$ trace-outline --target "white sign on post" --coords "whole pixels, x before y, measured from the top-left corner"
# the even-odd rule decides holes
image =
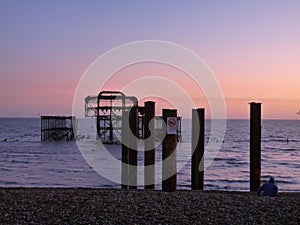
[[[167,134],[177,134],[177,117],[167,117]]]

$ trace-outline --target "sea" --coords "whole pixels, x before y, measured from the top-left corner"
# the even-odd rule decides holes
[[[76,141],[51,141],[41,142],[41,123],[40,118],[0,118],[0,187],[77,187],[100,188],[120,188],[120,184],[116,182],[117,178],[111,179],[105,171],[114,171],[116,177],[120,177],[121,169],[117,168],[104,157],[97,157],[98,151],[94,151],[100,144],[96,137],[95,119],[91,118],[82,119],[85,124],[84,128],[76,132],[80,138]],[[262,148],[261,175],[262,183],[267,182],[270,176],[274,177],[280,191],[289,192],[300,192],[300,120],[262,120],[262,137],[261,144]],[[204,190],[249,191],[249,174],[250,120],[227,120],[225,135],[219,150],[214,159],[204,171]],[[181,127],[182,133],[182,141],[178,142],[177,149],[177,189],[190,189],[191,183],[191,120],[183,118]],[[108,151],[117,162],[121,160],[121,145],[115,144],[107,146]],[[85,146],[93,158],[97,159],[96,163],[103,170],[96,169],[86,158],[86,154],[77,146]],[[138,152],[138,170],[143,166],[144,154],[142,150]],[[156,150],[156,160],[161,162],[162,149],[158,142]],[[209,139],[211,121],[207,119],[205,133],[207,141]],[[155,188],[161,190],[161,183],[158,179]],[[143,173],[139,171],[138,176],[142,179]],[[159,166],[156,171],[162,171]]]

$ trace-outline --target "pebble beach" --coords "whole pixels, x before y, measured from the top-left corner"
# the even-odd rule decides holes
[[[296,224],[300,224],[300,192],[286,193],[279,193],[279,197],[258,197],[256,193],[250,192],[203,191],[197,191],[181,190],[173,192],[165,192],[158,190],[131,190],[109,189],[65,188],[0,188],[0,224]]]

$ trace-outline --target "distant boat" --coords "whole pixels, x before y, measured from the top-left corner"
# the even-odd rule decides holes
[[[296,113],[299,115],[300,115],[300,109],[299,112]]]

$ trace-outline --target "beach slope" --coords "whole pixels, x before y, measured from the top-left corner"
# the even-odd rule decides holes
[[[194,191],[182,190],[169,193],[160,191],[140,190],[96,189],[76,188],[0,188],[0,224],[300,224],[300,193],[282,193],[277,197],[258,197],[256,193],[238,192],[204,191]]]

